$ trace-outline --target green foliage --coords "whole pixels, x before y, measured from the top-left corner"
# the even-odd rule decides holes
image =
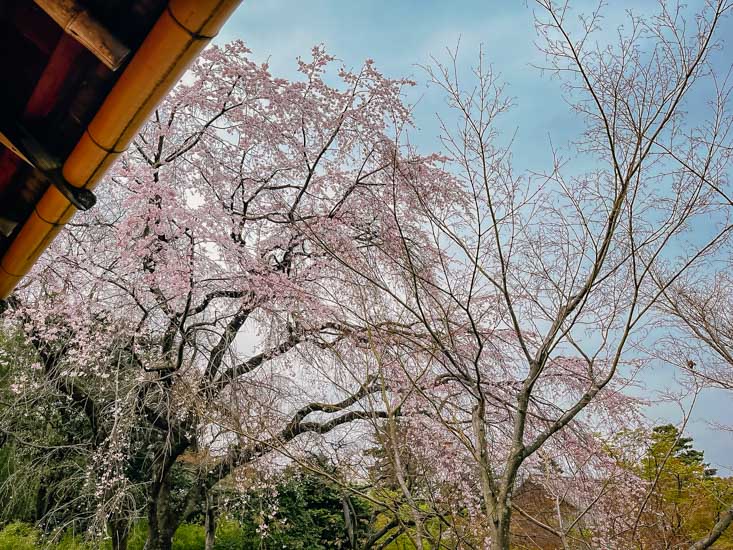
[[[144,548],[147,537],[147,530],[148,526],[146,521],[140,521],[133,525],[128,536],[128,550],[143,550]],[[108,546],[111,550],[111,541]]]
[[[71,533],[67,533],[55,544],[50,546],[51,549],[56,550],[91,550],[94,548],[90,543],[84,542],[80,536],[76,536]]]
[[[96,547],[105,550],[111,550],[111,544],[110,540],[95,544],[85,542],[80,536],[70,533],[66,533],[56,542],[43,542],[40,531],[31,524],[22,522],[14,522],[5,526],[0,532],[0,550],[30,550],[38,548],[49,550],[91,550]],[[205,546],[205,536],[204,529],[201,525],[191,524],[183,524],[177,530],[173,540],[172,550],[203,550]],[[128,550],[144,550],[147,533],[147,526],[145,521],[136,523],[131,532],[128,541]],[[215,550],[228,550],[241,549],[241,531],[237,531],[235,523],[235,530],[229,524],[224,532],[224,544],[216,543]]]
[[[173,550],[203,550],[205,546],[205,531],[203,525],[188,523],[184,523],[177,530],[174,536],[172,546]],[[225,518],[218,522],[216,535],[215,550],[241,550],[248,547],[243,545],[243,533],[238,523]],[[128,550],[144,550],[147,534],[147,522],[143,520],[136,523],[133,527],[128,538]],[[111,542],[107,540],[101,546],[101,550],[111,550]]]
[[[656,484],[650,503],[655,521],[646,534],[649,539],[670,541],[681,546],[704,537],[715,523],[720,513],[733,499],[733,484],[731,478],[718,478],[715,471],[704,462],[704,453],[694,448],[692,438],[683,436],[674,425],[664,425],[653,428],[651,442],[641,467],[641,475],[648,481]],[[729,529],[718,541],[716,548],[726,549],[733,548],[733,534]]]
[[[4,502],[0,513],[0,518],[7,520],[12,520],[30,522],[34,520],[37,493],[39,485],[37,476],[28,476],[30,472],[24,459],[23,454],[12,441],[6,441],[0,448],[0,501]]]
[[[128,550],[143,550],[147,536],[147,523],[144,521],[139,521],[133,525],[128,536]],[[112,550],[112,544],[110,540],[106,540],[97,546],[99,546],[99,550]]]
[[[205,547],[205,535],[204,528],[199,525],[187,524],[183,523],[176,531],[173,539],[172,550],[203,550]]]
[[[244,548],[285,548],[295,550],[334,550],[352,548],[347,523],[351,525],[356,548],[360,546],[359,542],[365,538],[368,530],[369,507],[366,502],[347,494],[338,484],[330,482],[321,476],[290,469],[275,487],[277,496],[274,504],[271,491],[265,490],[257,491],[250,495],[246,509],[239,516],[242,525]]]
[[[41,521],[52,509],[54,517],[50,517],[43,527],[50,531],[59,525],[67,525],[77,513],[72,503],[78,503],[84,484],[87,453],[84,445],[91,435],[86,418],[50,385],[42,384],[43,370],[37,353],[22,334],[0,332],[0,416],[2,420],[2,436],[0,440],[0,501],[6,504],[0,511],[0,519],[33,523]]]
[[[232,520],[227,518],[222,518],[217,522],[217,527],[215,541],[215,550],[241,550],[243,547],[243,540],[244,534],[238,522]]]
[[[0,532],[0,550],[28,550],[40,548],[51,550],[92,550],[96,547],[90,543],[85,542],[81,537],[70,532],[64,533],[59,540],[54,542],[50,541],[44,541],[41,532],[31,524],[23,522],[14,522],[5,526]]]
[[[238,550],[248,548],[304,550],[339,550],[352,548],[349,538],[344,505],[349,509],[349,520],[353,526],[356,548],[368,535],[370,510],[366,502],[348,495],[338,484],[332,483],[319,476],[290,470],[275,487],[276,501],[274,510],[270,491],[264,489],[248,495],[248,506],[240,511],[236,518],[224,515],[217,521],[215,550]],[[42,534],[29,523],[16,522],[9,525],[0,533],[0,550],[23,550],[39,547]],[[205,530],[201,524],[184,523],[176,530],[172,546],[173,550],[203,550],[205,546]],[[111,550],[110,540],[94,545],[85,544],[82,539],[69,533],[64,535],[58,543],[42,545],[49,550],[85,550],[93,548]],[[133,526],[128,539],[128,550],[144,550],[148,523],[140,521]],[[388,548],[411,548],[400,541],[399,539]]]
[[[668,454],[676,460],[687,466],[696,467],[703,467],[705,476],[712,476],[717,472],[713,469],[707,469],[708,465],[704,463],[704,452],[692,447],[693,438],[682,436],[676,426],[668,424],[653,428],[652,435],[652,445],[648,456],[653,459],[657,459]]]
[[[39,537],[39,532],[32,526],[26,523],[18,522],[14,522],[5,526],[0,533],[0,550],[32,550],[36,548]]]

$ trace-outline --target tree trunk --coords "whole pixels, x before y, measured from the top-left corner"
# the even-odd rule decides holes
[[[498,505],[495,512],[496,516],[493,526],[492,533],[492,541],[491,550],[510,550],[510,538],[511,510],[510,505],[504,504],[499,506]]]
[[[44,517],[48,509],[49,502],[48,487],[50,486],[50,482],[46,478],[46,476],[42,476],[38,491],[37,490],[35,501],[35,521],[40,522]]]
[[[169,467],[164,467],[160,479],[152,484],[148,499],[148,536],[145,546],[146,550],[171,550],[173,537],[180,521],[172,507],[170,490]]]
[[[216,512],[211,492],[207,492],[206,501],[205,528],[205,532],[206,536],[205,541],[205,550],[214,550],[216,527]]]
[[[159,531],[154,535],[150,532],[145,546],[146,550],[172,550],[172,541],[173,533],[168,532]]]
[[[149,524],[148,531],[148,536],[145,547],[146,550],[171,550],[172,546],[172,539],[177,527],[176,525],[171,525],[171,522],[167,521],[161,523],[159,521],[154,524]]]
[[[107,525],[112,544],[112,550],[127,550],[129,531],[129,525],[127,519],[115,518],[114,517],[109,520]]]
[[[128,531],[124,531],[123,533],[117,533],[112,535],[112,550],[127,550],[128,540]]]
[[[481,398],[472,411],[472,424],[476,439],[476,447],[479,451],[479,464],[482,494],[487,521],[490,523],[492,536],[491,550],[509,550],[510,546],[511,498],[511,490],[497,491],[492,487],[492,478],[485,426],[485,401]],[[503,482],[513,484],[513,477]]]

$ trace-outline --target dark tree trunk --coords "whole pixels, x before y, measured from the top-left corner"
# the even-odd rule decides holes
[[[40,522],[44,517],[48,509],[49,501],[48,503],[49,498],[48,491],[49,482],[44,475],[41,479],[35,501],[35,521]]]
[[[126,519],[118,518],[111,518],[108,524],[108,530],[111,538],[113,550],[127,550],[129,531],[129,524]]]
[[[149,521],[147,541],[145,546],[146,550],[171,550],[173,537],[178,526],[178,522],[165,517],[160,517],[160,512],[167,513],[169,503],[159,503],[158,509],[159,513],[158,517],[154,521],[150,512],[148,516]]]
[[[216,527],[216,510],[211,493],[209,492],[206,497],[205,531],[206,535],[205,542],[205,550],[214,550]]]
[[[148,536],[144,550],[171,550],[173,537],[178,527],[184,519],[182,510],[174,504],[171,493],[171,471],[176,461],[191,445],[191,441],[184,436],[184,428],[178,427],[167,427],[170,431],[167,435],[152,468],[152,481],[148,490]],[[172,441],[172,446],[167,445]]]
[[[171,499],[170,470],[173,461],[169,460],[167,464],[161,466],[158,470],[159,474],[151,486],[148,498],[148,535],[145,550],[170,550],[172,546],[172,539],[181,520],[175,509]]]

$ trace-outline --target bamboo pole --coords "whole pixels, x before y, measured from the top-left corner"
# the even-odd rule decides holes
[[[75,0],[34,0],[36,4],[69,34],[85,47],[109,68],[114,71],[118,69],[130,53],[129,49],[120,41],[104,26],[98,21],[81,5]]]

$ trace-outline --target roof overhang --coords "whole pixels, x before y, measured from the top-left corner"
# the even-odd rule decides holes
[[[36,74],[27,75],[26,81],[34,80],[32,87],[21,80],[13,90],[16,95],[7,100],[0,122],[0,195],[5,197],[0,212],[0,298],[6,298],[77,210],[94,206],[94,196],[91,191],[118,156],[122,153],[161,99],[179,79],[189,64],[215,35],[241,0],[142,0],[122,1],[36,0],[35,6],[24,0],[0,9],[0,18],[7,29],[24,38],[28,57],[39,56],[35,62]],[[7,52],[1,63],[10,65],[25,54]],[[14,67],[3,67],[6,74]]]

